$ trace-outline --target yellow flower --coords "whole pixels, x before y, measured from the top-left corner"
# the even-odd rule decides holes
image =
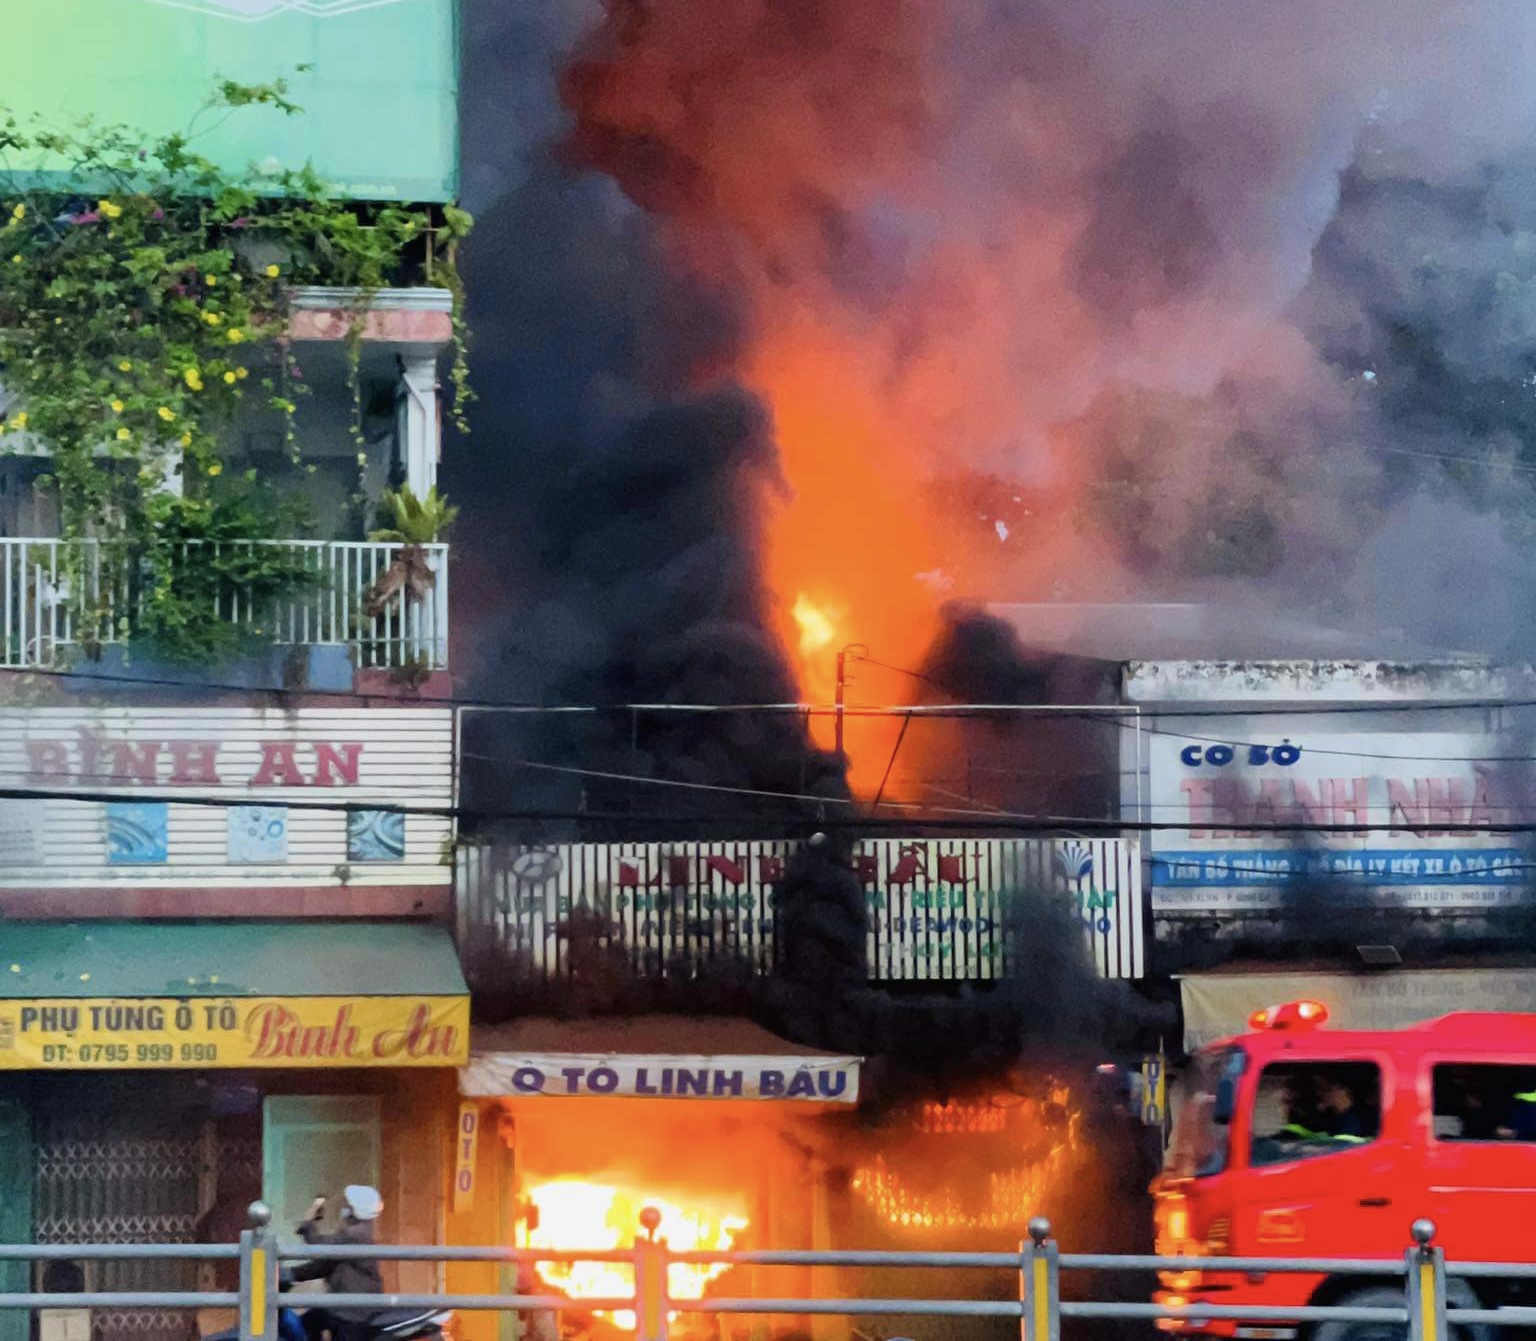
[[[222,473],[223,467],[221,463],[213,462],[207,466],[207,474],[211,477],[215,477]]]
[[[11,258],[13,264],[21,264],[23,260],[22,254],[18,253]]]
[[[248,369],[242,366],[235,369],[236,375],[238,379],[243,380],[247,378],[248,374]]]
[[[123,207],[108,199],[103,199],[98,202],[98,209],[101,214],[110,219],[115,219],[121,216],[123,212]]]
[[[232,369],[223,373],[223,381],[227,384],[234,384],[237,380],[237,375]]]
[[[229,342],[234,343],[240,343],[245,338],[243,332],[237,327],[233,327],[228,330],[227,335]]]
[[[208,287],[215,287],[217,284],[217,276],[213,274],[209,274],[205,276],[205,282]]]
[[[222,318],[218,313],[210,312],[204,312],[204,318],[205,322],[210,325],[216,327],[222,323]]]
[[[114,399],[110,402],[110,406],[114,413],[121,413],[124,408],[124,402],[120,399]]]
[[[157,411],[158,416],[164,421],[169,422],[175,419],[175,412],[166,406],[160,406]]]
[[[130,430],[126,427],[120,427],[116,433],[117,440],[122,441],[129,440],[132,436]]]
[[[182,434],[180,440],[180,444],[184,447],[188,447],[192,444],[193,438],[191,432],[187,431]]]
[[[127,372],[132,370],[132,362],[127,360],[123,360],[117,365],[120,371]]]
[[[277,278],[280,274],[280,267],[276,264],[270,264],[265,268],[265,273],[268,278]]]
[[[26,212],[26,207],[24,203],[18,203],[13,209],[11,213],[12,219],[18,222],[25,218]]]
[[[195,368],[188,368],[183,375],[186,386],[195,391],[201,391],[204,385],[199,370]]]
[[[27,412],[23,411],[16,414],[11,421],[13,426],[20,430],[26,430],[28,423],[28,416]]]

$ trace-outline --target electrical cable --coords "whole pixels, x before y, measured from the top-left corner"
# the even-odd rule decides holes
[[[542,809],[519,810],[457,804],[441,805],[331,799],[320,801],[261,796],[218,797],[138,788],[118,791],[8,786],[0,786],[0,800],[47,800],[94,803],[153,802],[218,809],[241,808],[259,804],[282,805],[294,810],[358,813],[386,810],[398,814],[452,819],[551,822],[675,824],[682,820],[692,825],[761,824],[767,817],[760,812],[713,815],[688,815]],[[971,810],[958,807],[914,807],[919,812],[889,819],[863,814],[805,816],[819,828],[909,830],[912,826],[961,831],[978,829],[1025,833],[1095,834],[1112,837],[1122,833],[1184,832],[1188,821],[1154,821]],[[508,760],[507,765],[542,768],[615,780],[691,788],[800,802],[808,805],[858,807],[862,801],[736,788],[537,764],[532,761]],[[1228,823],[1211,821],[1199,826],[1208,832],[1314,834],[1402,833],[1402,823],[1305,824],[1295,823]],[[1435,834],[1536,834],[1536,821],[1478,823],[1436,822]]]

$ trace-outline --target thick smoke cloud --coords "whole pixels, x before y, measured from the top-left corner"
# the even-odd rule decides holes
[[[466,52],[465,188],[481,219],[464,264],[476,332],[476,376],[484,392],[448,483],[463,501],[474,543],[456,586],[470,632],[461,649],[480,693],[503,701],[561,705],[793,702],[796,688],[772,636],[758,558],[764,500],[783,490],[762,402],[710,372],[729,365],[740,321],[729,296],[673,275],[648,224],[598,177],[573,172],[557,158],[563,125],[554,96],[554,67],[582,19],[569,7],[470,4]],[[470,713],[465,724],[465,787],[470,807],[558,812],[614,810],[693,817],[753,811],[754,802],[725,793],[649,789],[585,774],[638,774],[757,790],[842,794],[837,769],[810,748],[796,717],[592,716],[535,718]],[[520,758],[586,770],[582,775],[520,768]]]
[[[483,403],[451,476],[479,549],[455,590],[469,605],[478,688],[495,697],[550,702],[826,699],[831,648],[791,669],[788,607],[803,592],[836,614],[836,636],[913,666],[944,627],[943,601],[1205,595],[1394,631],[1425,644],[1517,652],[1536,573],[1520,553],[1529,524],[1536,334],[1528,317],[1536,178],[1529,153],[1536,12],[1516,1],[1369,0],[1353,6],[987,0],[647,1],[507,5],[471,0],[466,47],[466,198],[483,220],[467,256]],[[794,718],[666,729],[606,716],[556,731],[501,727],[483,752],[578,756],[593,767],[769,789],[835,788],[836,763],[812,751]],[[502,771],[497,796],[595,805],[591,783]],[[1469,611],[1453,574],[1471,560],[1501,588]],[[1423,544],[1427,510],[1440,544]]]

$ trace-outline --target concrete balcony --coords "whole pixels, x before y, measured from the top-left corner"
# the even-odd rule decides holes
[[[418,547],[435,581],[426,595],[414,596],[403,589],[388,592],[380,585],[403,547],[390,543],[313,540],[266,540],[239,544],[281,546],[295,553],[312,579],[300,591],[272,602],[260,602],[234,584],[218,595],[218,614],[278,648],[342,648],[358,671],[444,670],[448,655],[448,545],[438,543]],[[102,542],[38,538],[0,538],[0,669],[58,669],[80,659],[86,652],[130,643],[137,595],[131,572],[105,563]],[[97,612],[83,629],[81,610]],[[73,583],[85,584],[77,600]]]

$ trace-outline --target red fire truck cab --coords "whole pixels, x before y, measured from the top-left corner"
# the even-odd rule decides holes
[[[1249,1032],[1202,1049],[1187,1072],[1164,1169],[1154,1184],[1159,1253],[1168,1255],[1402,1259],[1414,1219],[1430,1218],[1448,1258],[1490,1262],[1536,1261],[1536,1014],[1457,1013],[1395,1032],[1326,1029],[1327,1010],[1317,1002],[1296,1002],[1255,1013]],[[1162,1304],[1324,1305],[1393,1306],[1403,1301],[1402,1278],[1278,1273],[1233,1274],[1192,1271],[1164,1274],[1157,1298]],[[1516,1282],[1451,1280],[1446,1290],[1450,1307],[1525,1302]],[[1165,1330],[1280,1341],[1308,1328],[1168,1320]],[[1309,1329],[1319,1341],[1337,1341],[1353,1328],[1330,1322]],[[1461,1337],[1486,1341],[1493,1329],[1462,1326]]]

